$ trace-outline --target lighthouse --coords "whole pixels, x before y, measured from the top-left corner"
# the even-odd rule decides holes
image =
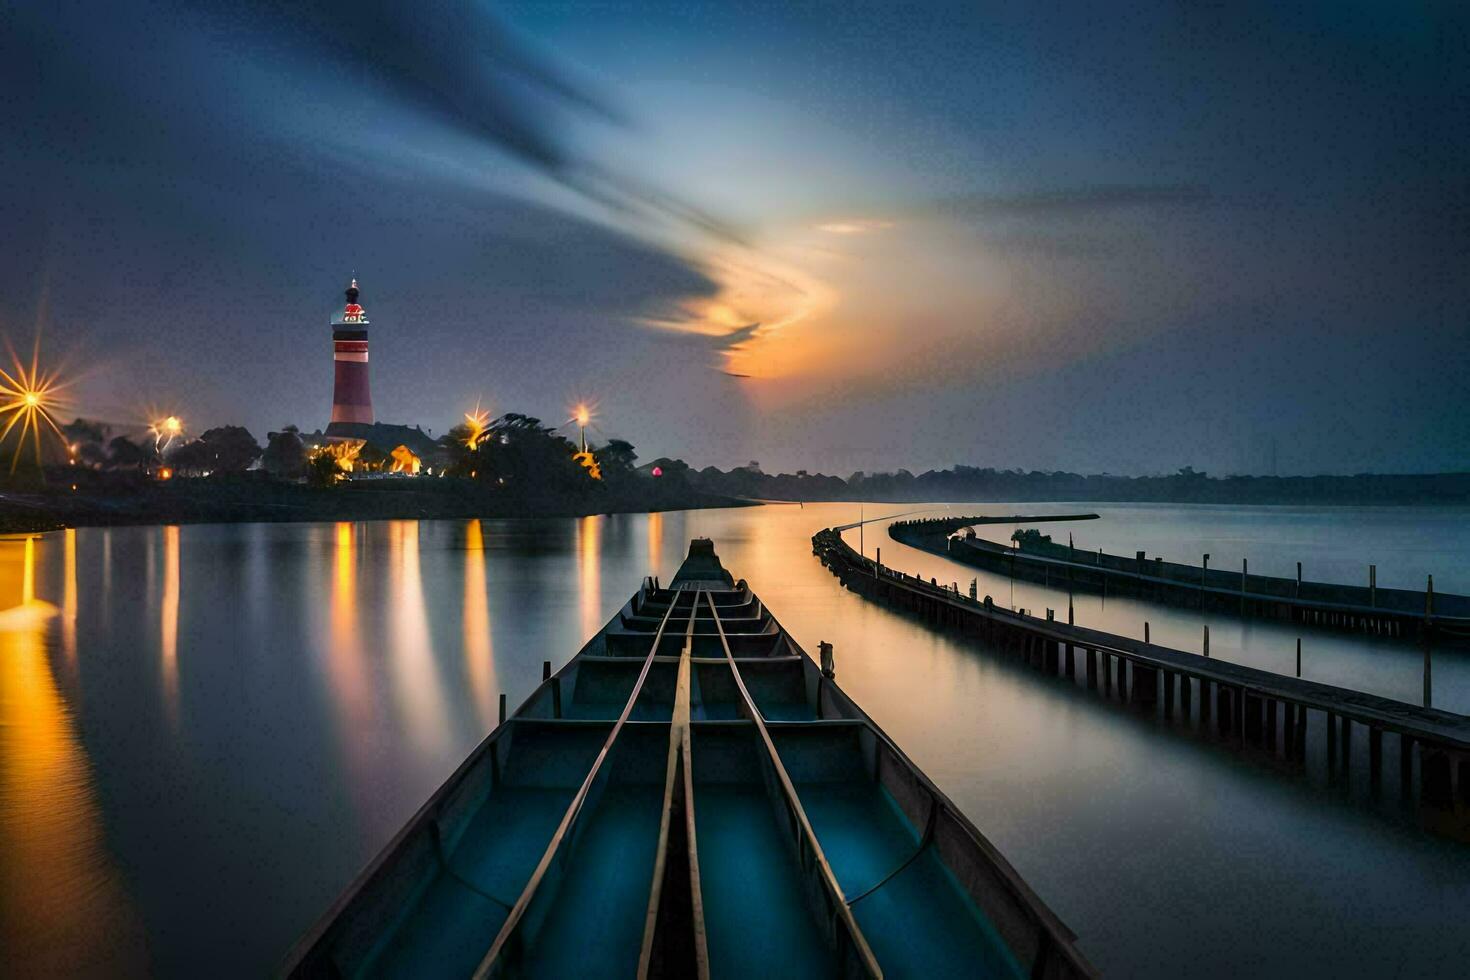
[[[342,424],[373,424],[374,418],[371,400],[368,346],[368,319],[364,309],[359,303],[359,290],[357,281],[354,277],[345,292],[346,302],[343,310],[332,317],[335,378],[331,424],[335,426]]]

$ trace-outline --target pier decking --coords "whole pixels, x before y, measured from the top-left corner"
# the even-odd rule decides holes
[[[1249,573],[1248,565],[1234,571],[1148,559],[1142,551],[1131,558],[1075,549],[1063,544],[1036,541],[1017,549],[973,536],[951,536],[954,532],[973,525],[1018,522],[1016,518],[959,517],[895,522],[888,529],[895,540],[987,571],[1072,590],[1135,596],[1174,605],[1237,611],[1242,615],[1288,620],[1312,626],[1408,639],[1470,644],[1470,596],[1433,593],[1431,577],[1425,591],[1378,588],[1375,580],[1367,587],[1306,581],[1299,577],[1291,579]],[[1021,519],[1042,523],[1060,518],[1038,517]]]
[[[1308,728],[1324,732],[1329,768],[1345,772],[1355,725],[1366,733],[1371,781],[1375,791],[1385,779],[1384,735],[1398,742],[1398,776],[1402,793],[1410,797],[1417,785],[1419,803],[1448,818],[1438,828],[1459,837],[1470,834],[1470,718],[1316,682],[1281,675],[1151,643],[998,607],[988,598],[963,597],[958,590],[897,571],[859,554],[842,540],[839,528],[820,531],[813,539],[813,552],[852,590],[908,610],[955,631],[984,637],[989,645],[1014,654],[1048,674],[1077,683],[1127,702],[1153,707],[1167,719],[1195,724],[1215,737],[1262,748],[1299,763],[1305,759]]]

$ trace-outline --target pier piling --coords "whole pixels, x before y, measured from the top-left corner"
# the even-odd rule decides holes
[[[1412,795],[1413,767],[1413,740],[1411,736],[1400,734],[1399,738],[1400,746],[1400,786],[1401,796],[1406,799]]]
[[[1426,709],[1432,706],[1431,647],[1426,639],[1424,646],[1423,661],[1423,705]]]
[[[983,634],[1002,649],[1055,676],[1077,680],[1077,655],[1083,655],[1087,689],[1097,691],[1100,669],[1104,695],[1111,701],[1116,683],[1118,703],[1161,707],[1163,719],[1181,718],[1193,729],[1195,686],[1198,682],[1198,732],[1217,736],[1219,742],[1278,753],[1299,769],[1305,762],[1309,711],[1321,712],[1324,722],[1328,780],[1346,788],[1352,779],[1352,723],[1367,726],[1369,790],[1376,797],[1384,791],[1383,731],[1398,737],[1400,793],[1431,807],[1451,806],[1470,786],[1470,727],[1456,716],[1432,709],[1432,630],[1435,626],[1432,577],[1426,580],[1422,631],[1413,612],[1394,620],[1389,610],[1299,608],[1302,622],[1334,624],[1375,633],[1403,633],[1424,643],[1424,708],[1411,708],[1369,695],[1302,679],[1302,636],[1295,638],[1294,677],[1209,659],[1209,626],[1202,624],[1202,657],[1152,643],[1151,622],[1145,619],[1142,641],[1079,628],[1070,594],[1065,624],[1050,607],[1039,618],[1023,609],[1001,610],[988,595],[983,603],[961,596],[957,582],[946,586],[893,570],[874,570],[874,563],[862,561],[835,535],[822,531],[813,550],[849,589],[902,606],[948,629]],[[1289,594],[1279,586],[1251,594],[1248,567],[1243,560],[1241,601],[1257,613],[1280,614]],[[560,687],[545,660],[542,680],[551,679],[554,715],[561,717]],[[830,643],[820,649],[823,673],[832,671]],[[1209,588],[1201,567],[1203,598],[1222,590]],[[1376,566],[1370,566],[1369,591],[1376,589]],[[500,717],[506,718],[506,697],[500,696]],[[1414,755],[1421,761],[1415,788]]]
[[[1329,774],[1335,770],[1337,757],[1337,717],[1331,712],[1326,712],[1327,756]]]
[[[1017,578],[1059,585],[1064,565],[1068,592],[1079,588],[1101,592],[1105,601],[1109,593],[1141,595],[1163,602],[1208,609],[1239,607],[1240,614],[1295,621],[1309,626],[1409,639],[1431,632],[1457,642],[1470,637],[1470,596],[1432,597],[1432,583],[1417,596],[1405,590],[1390,589],[1380,605],[1376,587],[1376,565],[1370,566],[1369,582],[1355,586],[1323,584],[1306,591],[1303,564],[1298,562],[1295,576],[1250,576],[1248,560],[1243,558],[1238,580],[1223,572],[1211,577],[1207,554],[1193,570],[1136,552],[1128,558],[1058,546],[1040,547],[1034,552],[980,540],[940,537],[962,521],[956,518],[901,522],[890,529],[894,537],[912,546]],[[1419,607],[1406,600],[1418,599]]]
[[[835,660],[833,644],[826,641],[819,641],[819,650],[820,666],[822,674],[829,679],[835,678]]]

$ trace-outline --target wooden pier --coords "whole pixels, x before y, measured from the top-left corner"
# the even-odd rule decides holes
[[[1328,777],[1346,779],[1355,727],[1366,736],[1372,790],[1376,795],[1390,778],[1385,773],[1385,734],[1397,748],[1396,776],[1401,794],[1437,817],[1435,829],[1459,837],[1470,836],[1470,717],[1209,658],[1207,631],[1204,635],[1205,656],[1058,621],[1049,609],[1045,618],[999,607],[989,597],[961,596],[957,582],[948,586],[891,569],[852,550],[835,527],[813,536],[813,551],[848,589],[909,611],[954,632],[983,637],[988,646],[1013,655],[1045,673],[1130,704],[1152,709],[1168,721],[1195,726],[1214,738],[1266,751],[1304,766],[1309,732],[1318,730],[1325,741]]]
[[[1206,554],[1198,567],[1146,557],[1144,551],[1128,558],[1043,541],[1017,548],[954,532],[976,524],[1044,522],[1052,518],[993,518],[961,517],[891,523],[888,534],[904,544],[1002,575],[1074,591],[1134,596],[1170,605],[1235,612],[1243,616],[1291,621],[1313,627],[1410,640],[1470,644],[1470,597],[1434,592],[1430,576],[1423,591],[1378,588],[1375,566],[1369,566],[1367,587],[1304,581],[1300,562],[1295,579],[1251,574],[1245,562],[1239,571],[1210,568]]]

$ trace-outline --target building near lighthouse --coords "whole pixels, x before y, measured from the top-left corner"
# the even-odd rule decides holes
[[[371,398],[368,332],[369,322],[366,312],[358,301],[360,295],[357,280],[353,278],[345,292],[346,303],[343,309],[332,317],[334,356],[334,391],[332,413],[327,435],[332,435],[332,427],[341,424],[373,424],[374,418]]]

